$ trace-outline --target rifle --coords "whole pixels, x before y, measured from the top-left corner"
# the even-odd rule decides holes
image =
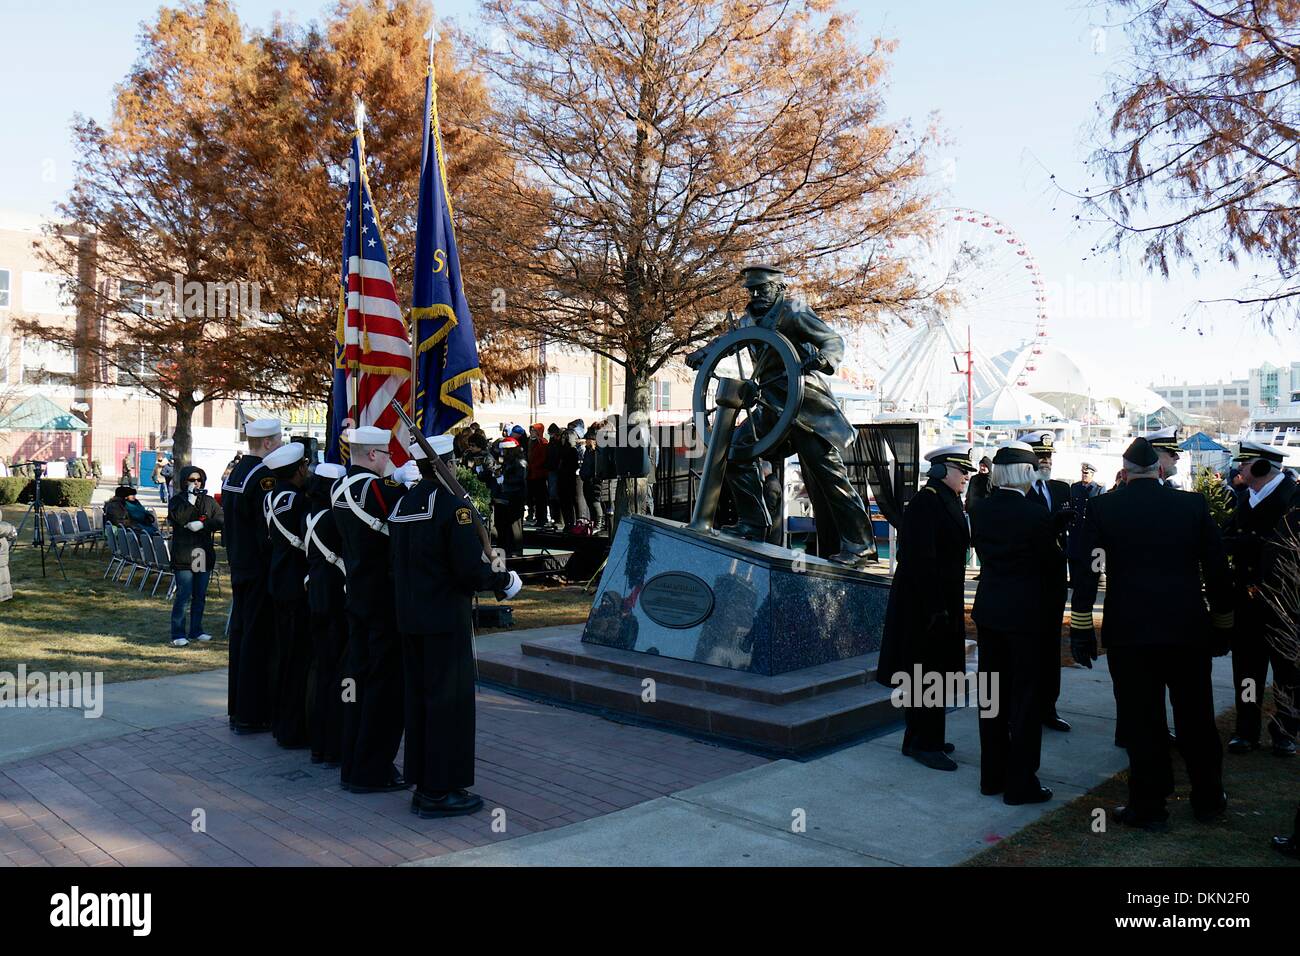
[[[451,469],[434,451],[427,439],[417,427],[400,403],[394,399],[390,403],[428,459],[440,484],[454,496],[468,501],[469,497]],[[471,502],[470,512],[474,524],[482,543],[484,553],[490,565],[494,565],[494,554],[489,533],[478,512]]]

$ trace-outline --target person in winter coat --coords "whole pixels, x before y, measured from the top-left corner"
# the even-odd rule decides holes
[[[173,531],[171,546],[171,558],[176,587],[171,618],[171,645],[184,646],[193,640],[208,642],[212,637],[203,630],[203,619],[208,583],[216,561],[213,539],[214,532],[222,527],[223,511],[206,489],[207,476],[202,468],[187,466],[180,470],[178,477],[178,491],[169,501],[168,518]]]

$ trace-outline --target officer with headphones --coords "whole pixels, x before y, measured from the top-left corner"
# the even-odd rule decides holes
[[[924,457],[931,463],[926,483],[906,506],[897,537],[896,570],[890,590],[876,680],[887,687],[909,685],[912,693],[904,700],[906,723],[902,753],[933,769],[951,771],[958,767],[949,755],[954,747],[944,740],[945,707],[923,705],[914,670],[919,667],[923,674],[965,673],[964,583],[969,534],[961,497],[969,477],[975,470],[969,446],[950,446],[934,450]]]

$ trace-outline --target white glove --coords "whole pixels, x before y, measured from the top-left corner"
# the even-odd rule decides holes
[[[196,520],[187,523],[186,528],[192,532],[198,532],[202,530],[204,526],[202,521]]]
[[[509,580],[504,592],[504,599],[508,599],[512,598],[519,593],[522,588],[522,582],[517,572],[512,570],[508,572]]]

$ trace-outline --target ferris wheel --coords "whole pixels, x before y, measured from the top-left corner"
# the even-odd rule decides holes
[[[906,259],[923,288],[947,294],[952,303],[946,308],[930,308],[919,322],[886,330],[880,358],[881,398],[915,407],[924,406],[936,409],[965,395],[965,382],[953,374],[955,360],[964,365],[964,352],[971,349],[972,389],[976,398],[1001,385],[1032,389],[1037,361],[1048,341],[1047,294],[1039,266],[1031,250],[1008,224],[986,213],[963,206],[940,209],[938,227],[932,237],[893,251]],[[1024,362],[1012,363],[1013,379],[991,358],[1009,350],[1021,351],[1028,349]]]

